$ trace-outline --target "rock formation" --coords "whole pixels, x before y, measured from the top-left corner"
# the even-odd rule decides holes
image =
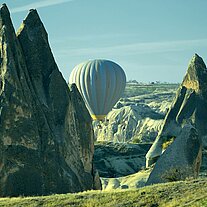
[[[146,156],[147,160],[146,166],[148,166],[154,163],[159,157],[162,153],[163,149],[163,145],[171,140],[176,138],[182,132],[183,128],[186,124],[191,124],[196,128],[199,138],[201,138],[204,147],[207,147],[207,85],[207,71],[206,66],[201,57],[195,54],[189,64],[187,72],[177,92],[176,98],[174,100],[171,107],[166,116],[163,124],[162,129],[159,133],[154,143],[149,151]]]
[[[132,141],[136,139],[136,142],[150,142],[154,140],[163,122],[164,116],[163,114],[158,113],[153,110],[148,106],[144,104],[138,104],[136,105],[124,106],[119,109],[115,109],[110,112],[107,116],[105,121],[99,124],[94,127],[94,132],[96,137],[98,141],[104,141],[123,142]]]
[[[151,171],[151,169],[145,169],[147,170],[142,170],[134,174],[133,174],[126,176],[115,178],[101,178],[102,186],[102,190],[106,190],[121,189],[134,189],[144,187],[146,183],[148,178]]]
[[[0,40],[1,44],[0,51],[0,136],[0,196],[37,195],[44,195],[54,193],[61,193],[74,192],[93,189],[94,183],[94,179],[92,166],[93,150],[93,134],[90,116],[79,93],[75,86],[68,87],[57,67],[50,48],[47,34],[36,10],[30,10],[29,14],[22,24],[16,36],[7,7],[4,3],[0,10]]]
[[[103,142],[105,143],[99,143],[95,144],[94,161],[94,165],[95,167],[98,171],[101,177],[110,178],[125,176],[135,173],[141,170],[145,165],[145,156],[151,145],[152,144],[140,144],[118,143],[112,143],[114,142],[109,143]]]
[[[143,85],[137,85],[127,84],[126,87],[125,92],[123,96],[108,115],[104,121],[98,124],[94,124],[94,133],[97,140],[100,141],[126,142],[143,143],[153,142],[161,128],[163,121],[168,110],[171,104],[173,98],[178,87],[178,84],[165,84]]]
[[[177,136],[175,140],[165,151],[158,160],[155,165],[147,181],[146,185],[168,182],[173,181],[185,180],[187,178],[197,178],[199,171],[201,162],[202,152],[201,140],[200,139],[195,128],[190,125],[185,125],[181,131],[181,133]]]

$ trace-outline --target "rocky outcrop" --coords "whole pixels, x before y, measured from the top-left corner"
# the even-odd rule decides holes
[[[147,160],[146,166],[148,166],[154,163],[159,157],[162,153],[163,149],[163,144],[177,137],[181,132],[183,128],[186,124],[191,124],[197,129],[198,135],[201,139],[203,143],[205,149],[207,146],[207,98],[207,71],[206,66],[201,57],[195,54],[189,64],[187,72],[177,92],[176,98],[174,100],[171,107],[166,116],[163,124],[162,129],[159,133],[154,143],[149,151],[146,156]]]
[[[94,125],[94,130],[95,136],[98,141],[103,141],[124,142],[132,141],[137,142],[150,142],[154,140],[163,122],[164,116],[158,113],[153,110],[148,106],[143,104],[138,104],[136,105],[124,106],[119,109],[114,109],[109,113],[104,121],[100,123]]]
[[[1,44],[0,51],[0,129],[0,196],[37,195],[44,195],[54,193],[61,193],[74,192],[92,189],[94,185],[94,179],[92,166],[93,150],[93,135],[90,116],[78,91],[74,86],[68,87],[66,83],[58,69],[49,46],[47,34],[36,10],[31,10],[21,26],[16,36],[10,17],[9,11],[4,3],[0,10],[0,40]]]
[[[170,107],[171,101],[175,94],[178,84],[164,84],[144,85],[134,84],[136,85],[127,84],[124,95],[114,107],[112,111],[109,113],[104,121],[99,123],[94,123],[94,132],[95,136],[98,141],[128,142],[141,143],[146,143],[153,142],[161,128],[163,121],[169,107]]]
[[[126,176],[115,178],[101,178],[102,185],[102,189],[105,190],[122,189],[134,189],[144,187],[150,174],[151,170],[150,168],[148,169],[139,171],[139,172]]]
[[[185,180],[187,178],[197,178],[198,176],[201,163],[202,151],[201,141],[199,137],[195,128],[190,125],[185,125],[181,132],[175,140],[166,150],[161,156],[156,163],[147,181],[146,185],[168,182],[173,181]]]
[[[145,156],[151,145],[152,144],[138,144],[116,143],[108,143],[105,142],[101,143],[95,144],[94,160],[94,165],[97,170],[98,170],[100,177],[109,178],[114,178],[118,177],[125,176],[136,173],[142,169],[145,165]]]

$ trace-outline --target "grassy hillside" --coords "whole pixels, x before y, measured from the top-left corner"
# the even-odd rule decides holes
[[[0,199],[0,206],[30,207],[39,206],[56,206],[61,207],[65,206],[84,207],[123,207],[121,206],[129,207],[133,206],[154,207],[161,206],[165,207],[180,206],[194,206],[192,207],[201,206],[207,206],[207,179],[201,179],[199,180],[193,180],[185,182],[177,182],[150,186],[135,190],[102,191],[91,191],[80,193],[74,194],[56,195],[37,197],[32,197],[4,198]]]
[[[143,95],[150,94],[155,92],[157,93],[174,90],[175,92],[180,84],[150,84],[146,85],[134,84],[127,84],[125,89],[123,97],[130,97]]]

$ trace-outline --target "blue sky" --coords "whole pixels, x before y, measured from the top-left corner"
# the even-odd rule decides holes
[[[180,82],[185,74],[188,63],[194,53],[198,53],[205,61],[207,58],[207,0],[102,0],[8,0],[0,1],[2,3],[7,3],[16,29],[17,29],[27,14],[29,8],[37,8],[39,14],[49,34],[49,40],[57,63],[65,79],[68,80],[70,73],[75,65],[88,59],[101,58],[113,60],[123,67],[126,73],[128,79],[135,79],[142,82],[157,81]]]

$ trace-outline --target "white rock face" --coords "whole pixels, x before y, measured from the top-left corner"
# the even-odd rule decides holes
[[[145,186],[145,182],[146,183],[148,178],[151,171],[151,169],[146,169],[148,170],[143,170],[131,175],[126,176],[117,178],[101,178],[102,188],[104,190],[121,189],[134,189],[139,188]]]
[[[103,122],[98,122],[94,123],[94,131],[96,140],[101,141],[126,142],[137,142],[141,143],[146,142],[153,142],[162,126],[164,117],[169,107],[175,91],[176,87],[165,90],[165,88],[159,88],[150,93],[143,94],[136,96],[124,98],[121,99],[107,116]],[[146,86],[146,89],[150,86]],[[128,86],[128,88],[133,86]]]

